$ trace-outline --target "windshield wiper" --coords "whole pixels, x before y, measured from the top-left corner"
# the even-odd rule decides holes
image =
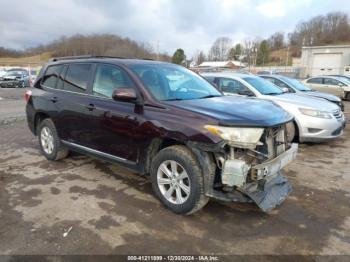
[[[176,98],[172,98],[163,100],[164,101],[180,101],[184,99]]]
[[[203,99],[216,97],[220,97],[220,95],[209,95],[205,96],[197,98],[198,99]]]
[[[264,93],[264,95],[279,95],[283,93],[281,93],[269,92],[271,93]]]

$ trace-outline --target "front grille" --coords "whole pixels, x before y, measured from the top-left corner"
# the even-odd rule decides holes
[[[334,117],[338,120],[341,120],[342,118],[342,114],[341,110],[337,109],[338,110],[334,110],[332,113]]]
[[[339,128],[332,132],[332,136],[335,136],[341,134],[343,128],[341,127],[339,127]]]

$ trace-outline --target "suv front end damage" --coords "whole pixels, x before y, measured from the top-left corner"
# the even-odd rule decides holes
[[[208,196],[228,201],[245,202],[255,202],[263,211],[267,212],[282,203],[293,189],[287,179],[283,176],[281,170],[289,163],[296,158],[298,148],[298,144],[291,143],[288,134],[289,126],[293,123],[289,123],[269,128],[243,128],[206,126],[208,131],[219,135],[225,140],[220,145],[209,150],[208,146],[204,147],[197,144],[192,146],[198,148],[193,151],[202,159],[200,162],[205,171],[205,176],[208,175],[206,193]],[[205,154],[198,154],[198,150],[204,150],[213,157],[202,160]],[[215,163],[207,165],[208,161],[212,161]]]

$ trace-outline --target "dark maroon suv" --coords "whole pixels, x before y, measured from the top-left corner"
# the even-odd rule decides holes
[[[272,102],[257,99],[225,96],[208,82],[196,74],[180,66],[155,61],[101,57],[72,57],[52,59],[42,70],[35,84],[35,89],[26,92],[27,105],[26,109],[29,128],[38,137],[41,151],[48,160],[58,160],[67,156],[69,150],[75,151],[120,164],[139,173],[149,175],[155,193],[166,207],[177,213],[188,214],[195,212],[204,206],[210,197],[229,201],[254,202],[265,211],[269,210],[282,202],[292,189],[280,170],[288,163],[294,159],[297,151],[297,145],[291,144],[288,138],[288,127],[293,117]]]

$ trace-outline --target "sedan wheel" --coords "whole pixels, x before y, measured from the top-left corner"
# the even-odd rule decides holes
[[[167,160],[162,163],[159,167],[157,173],[157,181],[159,189],[165,199],[174,204],[183,204],[189,197],[191,188],[190,181],[189,177],[185,169],[177,162],[173,160]]]

